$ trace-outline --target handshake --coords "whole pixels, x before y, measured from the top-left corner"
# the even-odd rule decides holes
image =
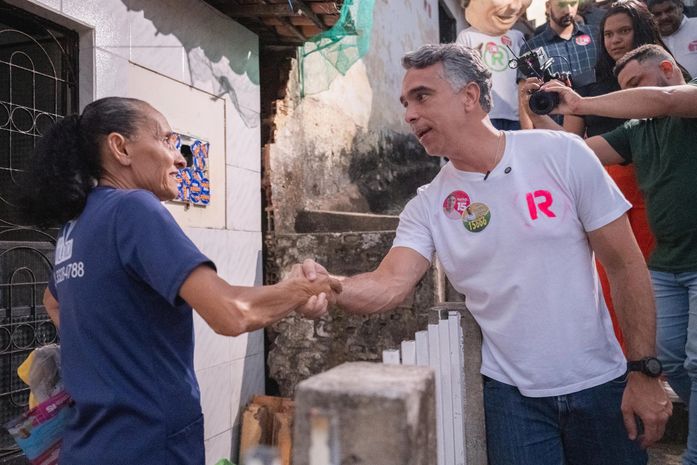
[[[331,277],[325,268],[311,259],[307,259],[301,264],[295,264],[284,281],[293,291],[300,293],[305,297],[304,303],[295,308],[295,312],[306,318],[314,319],[319,318],[326,314],[332,305],[336,305],[338,296],[342,291],[342,285],[339,279],[335,277]]]

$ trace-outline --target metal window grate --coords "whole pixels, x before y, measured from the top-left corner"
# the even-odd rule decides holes
[[[56,231],[40,231],[20,223],[18,212],[18,200],[24,173],[28,166],[37,141],[51,124],[66,115],[78,110],[78,62],[78,37],[76,33],[23,11],[0,0],[0,426],[26,409],[28,398],[28,389],[17,376],[17,369],[33,348],[57,341],[58,336],[42,305],[42,298],[52,268]],[[0,427],[0,456],[15,443],[4,429]]]

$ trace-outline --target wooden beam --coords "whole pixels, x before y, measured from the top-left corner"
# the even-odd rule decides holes
[[[339,11],[335,2],[315,2],[308,4],[299,0],[293,0],[293,4],[297,7],[292,11],[287,4],[266,4],[244,5],[223,7],[219,8],[227,15],[233,18],[249,18],[275,16],[279,16],[283,17],[290,16],[298,16],[300,11],[304,15],[314,21],[323,22],[316,14],[333,15],[338,15]]]
[[[328,29],[327,27],[305,2],[302,0],[289,0],[308,18],[322,31]]]

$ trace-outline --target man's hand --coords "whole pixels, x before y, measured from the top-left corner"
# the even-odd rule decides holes
[[[520,110],[526,112],[529,116],[534,117],[535,115],[529,108],[529,104],[530,96],[541,88],[543,84],[542,80],[533,76],[532,78],[528,78],[521,82],[519,86],[519,102]]]
[[[664,433],[666,424],[672,413],[672,405],[659,379],[649,377],[643,374],[631,372],[628,376],[628,380],[624,393],[621,408],[626,429],[631,440],[639,439],[643,448],[648,447],[660,440]],[[643,424],[643,433],[639,435],[636,417],[640,418]]]
[[[327,281],[331,288],[331,292],[321,292],[317,295],[312,295],[305,304],[298,308],[296,312],[306,318],[316,319],[326,315],[330,307],[336,303],[336,297],[341,291],[341,284],[338,280],[331,278],[325,268],[311,259],[305,259],[302,264],[294,264],[288,278],[304,278],[313,283],[320,284]]]
[[[556,92],[559,96],[560,104],[551,112],[554,114],[570,114],[574,115],[578,114],[579,107],[583,99],[580,95],[579,95],[570,87],[558,80],[552,80],[541,86],[541,91]]]

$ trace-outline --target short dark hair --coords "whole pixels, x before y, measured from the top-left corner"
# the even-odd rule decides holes
[[[668,2],[680,7],[684,7],[684,5],[683,0],[647,0],[647,6],[650,10],[653,6],[660,4]]]
[[[405,69],[422,69],[439,63],[443,64],[446,79],[454,91],[458,92],[470,82],[477,84],[480,90],[479,104],[488,113],[492,109],[491,80],[491,72],[483,62],[479,53],[475,50],[457,43],[449,44],[430,44],[422,46],[418,50],[407,53],[402,59],[402,64]]]
[[[653,59],[662,60],[668,60],[675,64],[675,62],[671,54],[663,48],[654,44],[646,44],[631,51],[624,55],[617,63],[613,71],[616,78],[630,61],[637,60],[640,64]]]

